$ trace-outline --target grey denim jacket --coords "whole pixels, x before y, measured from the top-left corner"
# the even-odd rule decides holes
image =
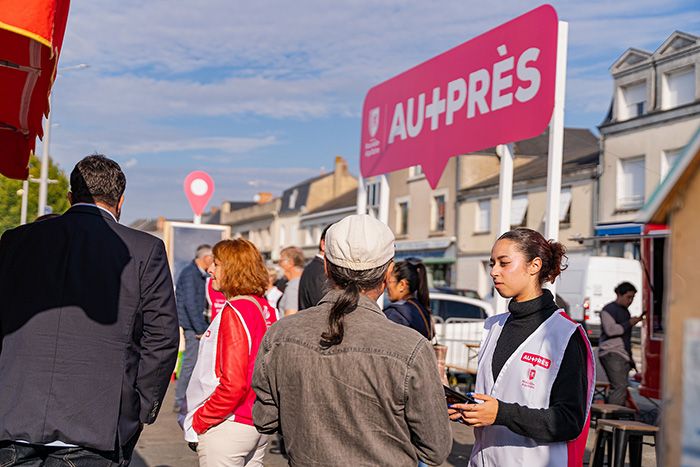
[[[254,424],[260,433],[283,432],[291,466],[416,466],[418,458],[431,465],[438,465],[445,461],[451,450],[452,437],[442,385],[438,374],[436,360],[431,344],[416,331],[389,321],[374,301],[362,295],[356,309],[344,317],[344,338],[341,344],[325,349],[320,346],[321,334],[327,330],[329,311],[340,293],[332,290],[322,300],[319,305],[283,319],[269,329],[258,352],[253,378],[253,388],[258,396],[253,409]]]

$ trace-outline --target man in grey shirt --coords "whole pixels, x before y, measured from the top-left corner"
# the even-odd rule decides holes
[[[608,402],[612,404],[625,405],[627,397],[628,376],[630,369],[635,368],[631,350],[631,335],[632,327],[643,320],[643,316],[631,318],[628,308],[633,301],[637,290],[630,282],[623,282],[615,288],[617,297],[615,301],[606,305],[601,312],[601,334],[599,342],[599,358],[611,385]]]
[[[285,439],[290,465],[317,466],[348,465],[372,465],[417,466],[419,459],[431,465],[440,465],[450,453],[452,439],[445,398],[432,345],[416,331],[389,321],[376,302],[383,292],[386,280],[393,274],[394,236],[386,225],[367,215],[353,215],[335,224],[327,231],[325,265],[333,289],[325,295],[318,306],[282,320],[269,329],[259,349],[253,379],[257,399],[253,409],[253,420],[258,431],[269,434],[282,431]]]
[[[287,247],[280,251],[280,257],[279,264],[283,271],[288,281],[283,295],[280,299],[278,305],[281,316],[286,316],[294,314],[299,310],[299,289],[300,279],[303,272],[304,258],[302,250],[297,247]]]

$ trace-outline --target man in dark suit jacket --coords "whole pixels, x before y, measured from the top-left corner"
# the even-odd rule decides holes
[[[71,208],[62,216],[30,224],[5,232],[0,241],[0,465],[41,465],[46,461],[61,459],[69,465],[127,465],[143,425],[155,422],[177,357],[179,334],[172,280],[162,240],[118,224],[126,181],[118,164],[104,156],[94,155],[82,159],[71,172]]]
[[[316,306],[328,291],[329,287],[324,267],[325,237],[327,231],[332,224],[328,224],[323,230],[319,242],[319,252],[305,267],[300,279],[299,290],[299,311]]]

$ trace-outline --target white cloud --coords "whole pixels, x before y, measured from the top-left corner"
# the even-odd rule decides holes
[[[215,150],[229,154],[238,154],[248,152],[260,148],[276,144],[278,140],[273,136],[269,136],[261,138],[228,137],[180,138],[175,140],[155,141],[147,141],[134,144],[129,144],[115,148],[115,153],[122,155],[143,154],[149,154],[171,152]]]
[[[138,160],[135,158],[131,158],[126,161],[123,164],[126,169],[129,169],[134,167],[138,164]]]

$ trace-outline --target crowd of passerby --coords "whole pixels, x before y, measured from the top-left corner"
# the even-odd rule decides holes
[[[157,238],[118,224],[127,180],[116,162],[96,154],[80,161],[71,174],[70,208],[65,214],[5,232],[0,241],[0,430],[0,465],[128,465],[143,425],[155,422],[177,359],[181,328],[184,336],[184,351],[176,387],[175,411],[179,413],[185,440],[197,453],[201,466],[262,466],[270,435],[277,435],[290,465],[351,465],[394,466],[439,465],[448,457],[452,443],[450,419],[474,427],[476,441],[468,464],[476,466],[507,465],[581,465],[595,380],[593,353],[584,330],[561,310],[543,284],[553,282],[561,272],[566,249],[532,230],[520,228],[502,235],[492,247],[491,274],[497,293],[509,299],[508,312],[486,319],[474,395],[448,407],[433,347],[435,331],[431,315],[427,269],[419,259],[395,260],[394,236],[388,226],[367,215],[351,215],[327,227],[320,237],[318,254],[306,262],[299,247],[282,248],[277,265],[267,264],[253,243],[240,238],[198,247],[173,286],[163,243]],[[608,305],[602,316],[601,358],[617,396],[630,365],[629,330],[636,323],[627,310],[636,290],[621,283],[616,303]],[[216,300],[206,299],[209,287],[221,296],[221,307],[206,313]],[[379,306],[386,292],[387,307]]]

